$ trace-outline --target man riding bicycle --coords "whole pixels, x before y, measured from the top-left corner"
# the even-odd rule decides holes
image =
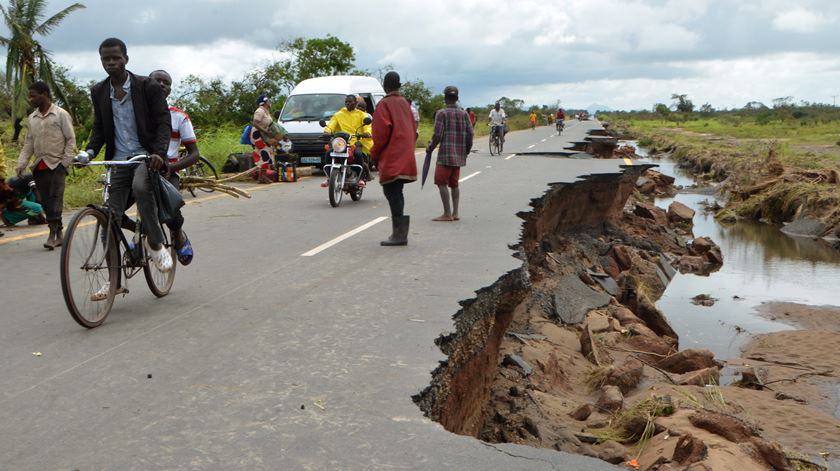
[[[560,122],[565,120],[565,113],[563,109],[561,108],[560,107],[556,113],[555,118],[557,122]]]
[[[495,108],[491,110],[489,116],[489,120],[492,127],[492,133],[500,138],[501,142],[504,142],[504,138],[507,118],[505,112],[501,107],[499,102],[495,102]]]
[[[105,160],[126,160],[137,154],[149,154],[149,159],[134,166],[112,168],[108,205],[115,217],[122,218],[131,196],[135,199],[141,219],[151,259],[160,272],[170,272],[174,265],[169,252],[163,245],[164,236],[158,221],[157,207],[151,184],[150,175],[166,168],[166,162],[162,156],[166,155],[171,133],[170,114],[163,91],[157,82],[147,77],[134,75],[126,70],[128,57],[125,43],[117,38],[108,38],[101,43],[99,50],[101,64],[109,77],[91,87],[91,96],[94,112],[94,121],[86,153],[92,159],[105,146]]]
[[[337,132],[342,132],[350,134],[351,138],[348,144],[357,144],[357,133],[363,138],[372,138],[371,133],[365,131],[364,119],[368,116],[367,113],[357,109],[357,99],[355,95],[347,95],[345,101],[345,107],[335,113],[324,128],[325,134],[331,135]],[[364,187],[364,182],[370,180],[370,176],[369,167],[367,163],[367,158],[364,153],[362,143],[358,143],[355,147],[353,158],[354,162],[363,166],[363,174],[360,182],[360,186]],[[328,164],[329,154],[328,150],[324,156],[322,163],[324,165]],[[329,183],[325,180],[320,187],[326,187]]]

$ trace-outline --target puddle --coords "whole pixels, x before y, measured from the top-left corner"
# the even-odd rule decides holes
[[[694,236],[709,236],[720,246],[724,259],[723,268],[707,277],[678,274],[670,283],[657,305],[668,317],[680,337],[680,348],[706,348],[722,359],[738,357],[741,347],[750,339],[750,335],[791,329],[791,327],[764,319],[755,313],[755,308],[765,302],[782,301],[814,305],[837,305],[837,288],[840,284],[840,253],[824,241],[790,237],[779,231],[777,226],[753,222],[739,222],[733,225],[723,226],[717,223],[712,214],[704,213],[703,202],[713,202],[715,196],[693,193],[680,193],[676,197],[657,199],[656,204],[665,209],[674,199],[695,210]],[[691,177],[676,166],[674,162],[660,159],[649,159],[644,149],[637,148],[643,162],[658,163],[660,172],[676,177],[675,184],[690,187],[693,183]],[[699,294],[707,294],[718,300],[712,307],[693,306],[691,298]]]

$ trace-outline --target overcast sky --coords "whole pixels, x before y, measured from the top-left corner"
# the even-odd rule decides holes
[[[559,99],[564,107],[575,108],[597,103],[616,109],[650,109],[655,102],[670,103],[671,93],[687,94],[698,106],[708,102],[717,108],[740,107],[753,99],[770,104],[774,97],[793,96],[796,101],[831,103],[840,92],[840,2],[827,0],[405,0],[341,2],[318,0],[145,0],[138,2],[81,0],[88,8],[71,14],[43,43],[75,77],[83,80],[104,78],[96,50],[100,40],[113,35],[127,42],[132,72],[146,74],[156,68],[168,69],[176,81],[189,74],[235,80],[261,64],[280,58],[276,46],[284,39],[333,35],[354,46],[357,66],[371,71],[390,64],[407,80],[421,79],[437,94],[449,83],[460,87],[463,106],[487,104],[502,96],[525,99],[526,104],[555,104]],[[49,0],[49,16],[73,2]]]

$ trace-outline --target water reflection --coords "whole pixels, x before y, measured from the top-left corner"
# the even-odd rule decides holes
[[[712,214],[704,212],[704,203],[713,201],[713,195],[682,193],[673,198],[657,199],[657,205],[666,208],[674,199],[696,210],[694,232],[695,236],[709,236],[720,246],[724,259],[723,268],[709,276],[677,275],[657,304],[667,315],[680,337],[681,348],[707,348],[720,358],[733,358],[739,355],[740,349],[753,334],[784,330],[790,327],[763,319],[755,314],[754,308],[764,302],[783,301],[815,305],[837,304],[836,286],[840,286],[840,253],[824,241],[790,237],[779,231],[779,227],[753,222],[741,222],[725,226],[719,225]],[[693,184],[668,160],[653,160],[663,173],[674,176],[686,186]],[[693,306],[690,301],[696,294],[708,294],[719,300],[713,307]]]

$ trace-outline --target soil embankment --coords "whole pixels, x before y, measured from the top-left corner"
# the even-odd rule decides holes
[[[792,235],[817,238],[822,237],[835,242],[840,236],[840,172],[831,166],[814,168],[814,161],[783,159],[784,147],[776,141],[747,141],[710,134],[699,134],[676,129],[666,129],[641,135],[631,129],[616,129],[613,133],[644,140],[652,158],[666,157],[692,172],[701,184],[713,186],[726,203],[716,216],[723,222],[745,219],[759,220],[786,225],[782,230]],[[837,155],[837,149],[830,149]]]
[[[743,387],[718,385],[723,364],[706,350],[679,350],[679,340],[665,317],[654,305],[677,270],[701,274],[715,270],[723,262],[719,249],[710,239],[691,237],[692,211],[676,203],[666,211],[638,198],[638,186],[653,182],[650,193],[669,192],[670,179],[649,170],[640,181],[644,167],[630,167],[622,174],[593,176],[572,184],[552,185],[543,197],[531,201],[533,210],[523,214],[522,243],[514,250],[524,264],[481,291],[454,316],[455,331],[436,341],[448,358],[434,371],[431,385],[414,399],[426,414],[448,430],[492,442],[510,442],[583,454],[637,469],[789,469],[820,460],[820,452],[840,453],[839,423],[826,409],[812,404],[833,378],[833,372],[817,369],[801,377],[815,382],[813,391],[784,391],[777,398],[771,385],[757,386],[753,380],[758,353],[748,351],[738,369],[744,371]],[[784,425],[770,426],[776,417],[785,417]],[[795,425],[806,431],[799,435],[789,432]],[[784,380],[781,369],[772,378]],[[809,442],[808,436],[825,438]]]

